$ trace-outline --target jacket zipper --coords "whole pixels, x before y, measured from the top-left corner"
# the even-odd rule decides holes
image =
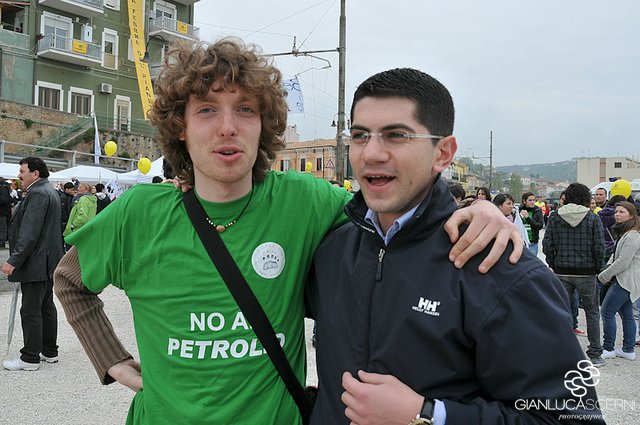
[[[369,370],[370,344],[371,317],[372,311],[372,301],[376,283],[380,281],[382,277],[382,266],[385,253],[386,252],[384,248],[380,248],[378,256],[378,261],[375,280],[371,288],[369,296],[368,305],[368,311],[366,327],[366,334],[365,353],[364,364],[367,371]]]

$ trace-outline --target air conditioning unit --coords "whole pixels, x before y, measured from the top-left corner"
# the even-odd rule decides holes
[[[102,83],[100,85],[100,93],[104,93],[111,94],[112,92],[112,84]]]

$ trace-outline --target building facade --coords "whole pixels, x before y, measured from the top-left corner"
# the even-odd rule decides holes
[[[0,99],[29,104],[73,114],[91,127],[91,122],[85,118],[95,113],[101,130],[105,127],[125,132],[152,134],[151,127],[145,122],[131,41],[132,23],[128,12],[134,3],[142,4],[145,47],[148,53],[145,58],[154,77],[170,44],[178,40],[198,41],[198,28],[193,26],[195,0],[47,0],[32,0],[27,2],[0,3],[1,20],[0,39],[1,50]]]
[[[589,187],[593,187],[599,183],[610,181],[620,178],[630,181],[636,179],[640,179],[640,162],[634,159],[626,157],[597,157],[593,158],[577,158],[577,181]]]

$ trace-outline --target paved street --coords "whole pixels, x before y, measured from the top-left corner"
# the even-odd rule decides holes
[[[124,423],[132,394],[130,390],[115,384],[107,386],[100,385],[94,371],[66,320],[59,304],[59,330],[60,362],[56,364],[43,364],[38,372],[10,372],[0,369],[0,424],[31,425],[59,424],[78,425],[94,424],[107,425],[120,425]],[[607,360],[607,365],[601,368],[600,381],[596,388],[600,399],[606,408],[604,413],[608,424],[640,424],[640,361],[633,362],[620,359]],[[135,344],[129,304],[122,291],[109,287],[102,295],[106,310],[125,346],[135,353]],[[0,348],[3,359],[15,356],[22,344],[22,336],[18,321],[11,348],[10,356],[5,356],[7,339],[6,329],[11,293],[7,291],[8,283],[0,281]],[[309,364],[309,383],[315,382],[314,351],[308,344]],[[580,337],[579,342],[585,347],[588,338]],[[581,328],[586,329],[584,317],[581,313]],[[307,335],[311,330],[311,322],[307,320]],[[6,257],[6,250],[0,252],[3,262]],[[507,355],[502,352],[495,355]]]

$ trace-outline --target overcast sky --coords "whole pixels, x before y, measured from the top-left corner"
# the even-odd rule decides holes
[[[458,140],[458,157],[474,155],[488,164],[490,131],[493,131],[493,166],[563,161],[582,156],[626,156],[640,159],[640,142],[637,128],[640,124],[640,0],[617,0],[610,2],[590,0],[419,0],[410,1],[347,0],[346,112],[350,110],[353,93],[358,84],[376,72],[397,67],[414,67],[430,74],[442,82],[451,92],[456,108],[455,134]],[[334,49],[338,46],[339,0],[313,1],[202,0],[196,4],[195,25],[200,28],[200,38],[208,42],[230,34],[261,46],[265,54],[291,51],[295,35],[300,51]],[[338,53],[316,54],[330,62],[331,67],[325,70],[326,61],[306,57],[278,57],[276,61],[286,78],[299,77],[305,103],[305,114],[290,114],[288,124],[296,124],[303,140],[335,137],[335,129],[329,126],[337,110]]]

